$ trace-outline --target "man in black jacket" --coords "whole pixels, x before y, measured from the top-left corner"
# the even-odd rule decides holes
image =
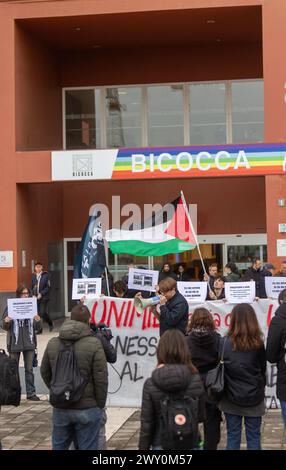
[[[282,416],[284,421],[284,425],[286,430],[286,288],[280,292],[278,299],[280,305],[276,311],[274,316],[271,321],[267,338],[266,355],[267,360],[271,363],[277,363],[277,396],[280,400]]]
[[[265,276],[262,272],[262,263],[260,259],[258,258],[253,258],[251,267],[246,270],[242,278],[242,281],[254,281],[255,283],[255,293],[256,297],[262,298],[264,297],[265,287],[264,289],[265,281]]]
[[[31,289],[33,296],[37,297],[38,312],[42,320],[47,322],[49,326],[50,333],[53,329],[53,323],[49,316],[48,311],[48,307],[50,287],[50,277],[48,272],[43,270],[43,266],[42,262],[37,262],[35,265],[35,272],[32,276],[32,280]],[[39,334],[42,333],[42,330],[37,333]]]
[[[186,334],[186,330],[188,321],[189,309],[188,303],[184,297],[176,290],[177,284],[173,278],[164,278],[159,284],[160,306],[158,311],[154,306],[153,311],[160,323],[160,335],[161,337],[166,330],[173,328],[179,329],[182,333]]]

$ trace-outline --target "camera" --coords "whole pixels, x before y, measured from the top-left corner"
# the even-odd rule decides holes
[[[96,333],[101,333],[106,339],[110,341],[113,337],[111,330],[105,323],[101,323],[97,324],[90,324],[90,328]]]

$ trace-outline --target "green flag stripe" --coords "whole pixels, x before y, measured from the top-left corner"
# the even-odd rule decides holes
[[[170,240],[162,242],[156,243],[148,243],[141,241],[133,240],[129,240],[109,241],[109,247],[114,254],[120,254],[122,253],[131,254],[139,256],[161,256],[166,254],[183,252],[194,249],[197,246],[191,244],[187,242],[182,241],[179,239],[175,238]]]

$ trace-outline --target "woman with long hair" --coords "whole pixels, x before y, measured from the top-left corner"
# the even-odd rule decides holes
[[[248,450],[261,450],[261,429],[262,417],[265,411],[264,399],[265,395],[264,391],[266,382],[266,357],[263,336],[259,326],[255,312],[251,305],[243,303],[235,306],[232,311],[231,316],[230,326],[226,336],[224,353],[225,371],[225,385],[223,398],[219,405],[220,409],[224,412],[226,420],[227,430],[227,450],[239,450],[241,442],[242,419],[244,418],[247,446]]]
[[[190,353],[183,333],[176,329],[169,329],[164,333],[160,339],[157,351],[157,356],[158,364],[151,377],[144,382],[141,413],[141,425],[139,443],[139,450],[162,449],[162,444],[160,436],[160,420],[162,400],[165,396],[171,395],[173,398],[182,396],[193,399],[201,397],[204,392],[203,386],[199,375],[196,369],[192,363]]]
[[[207,372],[215,367],[219,361],[219,351],[221,336],[217,333],[215,324],[212,316],[206,308],[195,308],[188,326],[188,331],[187,342],[191,355],[193,363],[199,372],[204,384]],[[220,439],[221,412],[215,403],[210,400],[205,393],[205,409],[206,413],[204,423],[204,450],[216,450]]]
[[[25,374],[25,380],[27,399],[34,401],[40,401],[39,397],[37,396],[34,382],[33,363],[34,353],[37,345],[36,332],[41,330],[42,326],[41,319],[38,314],[31,319],[26,318],[13,320],[8,314],[8,309],[6,306],[2,318],[2,328],[7,331],[7,348],[10,355],[19,365],[20,355],[22,353],[24,362]],[[17,287],[16,294],[16,298],[26,298],[30,297],[30,292],[26,285],[22,284]]]

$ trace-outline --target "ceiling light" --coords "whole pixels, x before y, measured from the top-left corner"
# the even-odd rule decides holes
[[[76,27],[75,26],[74,31],[80,31],[82,29],[80,27]]]
[[[213,19],[209,19],[205,21],[207,22],[205,23],[210,24],[215,24],[215,20]]]
[[[95,44],[91,46],[93,47],[91,48],[98,49],[96,48],[101,48],[101,45]]]

